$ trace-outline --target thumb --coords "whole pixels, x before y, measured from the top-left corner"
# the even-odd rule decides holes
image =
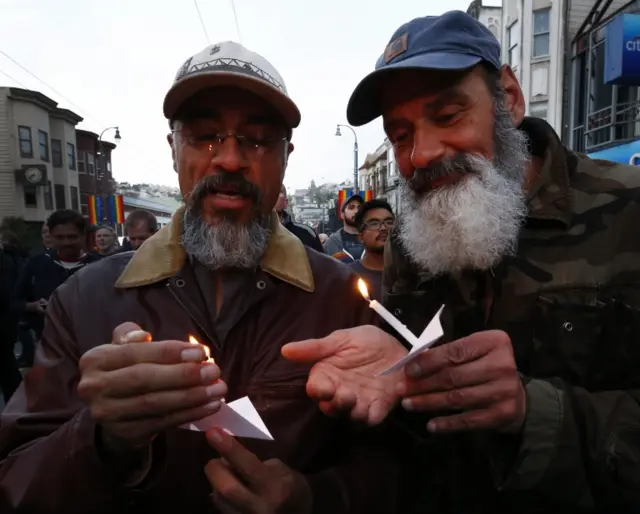
[[[130,343],[150,342],[152,338],[151,334],[145,331],[138,325],[132,322],[126,322],[117,326],[114,330],[112,336],[112,343],[120,345]]]
[[[289,360],[301,363],[313,363],[327,358],[336,355],[340,350],[345,339],[338,336],[339,331],[333,333],[326,337],[321,339],[310,339],[302,341],[285,344],[281,349],[282,356]]]

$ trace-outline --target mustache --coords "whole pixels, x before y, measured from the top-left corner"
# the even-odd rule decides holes
[[[232,191],[250,199],[254,205],[260,205],[262,198],[262,192],[256,185],[246,180],[242,174],[235,172],[219,172],[214,175],[204,177],[196,185],[189,196],[187,204],[191,208],[195,208],[199,207],[206,196],[217,192],[221,189]]]
[[[417,168],[411,177],[407,182],[409,187],[414,191],[419,193],[429,189],[431,181],[448,176],[454,173],[460,173],[464,174],[475,173],[475,167],[473,161],[465,154],[457,154],[454,157],[438,161],[426,168]]]

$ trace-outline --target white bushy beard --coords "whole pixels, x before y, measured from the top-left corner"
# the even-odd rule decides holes
[[[245,183],[248,192],[254,195],[256,208],[252,219],[247,222],[239,222],[231,218],[223,218],[214,225],[209,225],[203,218],[202,200],[206,194],[207,189],[214,186],[219,176],[211,176],[204,179],[199,183],[191,194],[186,207],[183,220],[184,228],[182,239],[182,245],[187,253],[209,269],[214,270],[234,268],[239,269],[246,269],[257,268],[261,258],[266,251],[270,234],[269,223],[270,217],[260,214],[258,207],[260,198],[259,193],[249,188],[256,186]]]
[[[494,133],[495,157],[493,162],[479,155],[465,154],[453,159],[441,162],[428,169],[416,170],[414,177],[400,186],[404,207],[399,233],[400,240],[411,259],[423,269],[434,275],[449,273],[455,274],[465,269],[487,270],[498,263],[504,256],[515,254],[519,232],[527,211],[523,186],[528,157],[526,136],[514,126],[510,116],[504,107],[503,95],[497,95]],[[416,191],[416,183],[427,180],[429,176],[442,176],[454,170],[462,171],[467,175],[455,186],[443,187],[421,194]]]

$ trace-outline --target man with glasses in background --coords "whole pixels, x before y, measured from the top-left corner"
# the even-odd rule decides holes
[[[361,259],[349,264],[352,269],[366,281],[371,295],[375,299],[381,302],[382,284],[382,275],[384,268],[384,249],[390,230],[394,227],[395,218],[390,205],[383,199],[374,199],[363,204],[355,217],[355,223],[358,228],[361,241],[364,247],[364,253]]]

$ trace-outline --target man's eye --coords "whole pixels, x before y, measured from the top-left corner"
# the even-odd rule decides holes
[[[393,145],[401,145],[409,141],[409,134],[406,132],[400,132],[402,133],[395,134],[390,138]]]
[[[454,112],[450,113],[441,113],[437,115],[435,119],[436,123],[441,124],[447,124],[453,122],[458,114],[458,112]]]

